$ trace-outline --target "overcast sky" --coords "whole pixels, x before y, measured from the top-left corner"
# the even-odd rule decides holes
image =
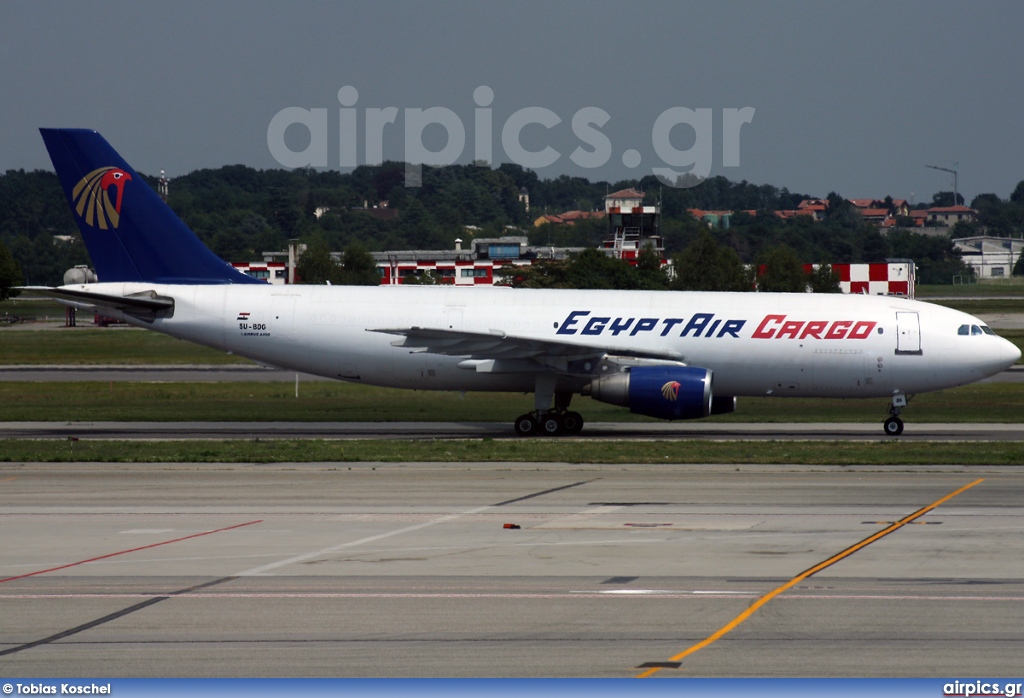
[[[611,181],[646,175],[669,164],[651,137],[659,117],[675,107],[711,111],[710,142],[684,123],[669,130],[673,150],[699,152],[697,140],[711,145],[711,173],[820,196],[835,191],[847,197],[885,197],[930,201],[933,192],[952,189],[952,176],[924,166],[959,167],[960,191],[968,198],[987,191],[1006,198],[1024,173],[1024,4],[1020,2],[715,2],[420,2],[218,2],[60,3],[4,0],[0,5],[0,170],[51,168],[37,129],[40,125],[97,129],[140,171],[178,176],[196,169],[240,163],[260,168],[281,167],[268,146],[268,130],[276,114],[289,107],[327,110],[327,166],[340,167],[340,88],[356,88],[357,162],[366,162],[366,109],[398,108],[396,122],[384,128],[383,157],[404,160],[407,110],[440,107],[453,111],[466,130],[461,162],[471,161],[476,153],[475,90],[490,87],[493,161],[518,161],[503,149],[502,130],[514,113],[532,107],[548,109],[561,123],[523,127],[519,140],[527,152],[551,148],[559,158],[538,172],[543,178],[567,174]],[[739,167],[723,159],[725,111],[753,107],[753,118],[739,129]],[[572,128],[574,114],[595,106],[611,118],[587,131]],[[424,147],[437,152],[447,143],[446,130],[434,124],[423,132]],[[311,140],[304,127],[291,126],[282,142],[300,152]],[[569,158],[576,149],[592,153],[601,140],[607,153],[582,167]]]

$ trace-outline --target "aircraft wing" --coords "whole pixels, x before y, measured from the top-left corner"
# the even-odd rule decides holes
[[[102,310],[106,309],[120,312],[144,320],[151,321],[159,313],[164,314],[173,313],[174,302],[172,298],[157,295],[155,291],[149,291],[122,296],[63,288],[28,286],[30,287],[19,287],[19,290],[35,295],[50,297],[62,301],[92,306]]]
[[[679,352],[642,350],[637,348],[609,345],[588,345],[558,340],[540,339],[509,335],[500,330],[491,330],[485,333],[415,327],[396,329],[376,329],[368,331],[397,335],[404,339],[393,342],[393,346],[409,348],[416,352],[424,352],[482,360],[501,359],[548,359],[579,360],[603,357],[607,355],[666,360],[677,362],[684,360]]]

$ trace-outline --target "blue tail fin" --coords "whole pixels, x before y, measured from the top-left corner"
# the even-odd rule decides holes
[[[101,282],[149,282],[169,284],[263,283],[236,270],[212,253],[143,180],[96,131],[78,129],[39,129]]]

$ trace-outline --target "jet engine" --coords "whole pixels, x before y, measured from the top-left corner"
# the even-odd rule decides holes
[[[713,396],[710,415],[725,414],[735,412],[737,403],[737,398],[734,396]]]
[[[629,408],[631,412],[657,418],[670,420],[702,418],[714,413],[732,412],[735,408],[735,398],[727,397],[714,401],[712,394],[712,371],[706,368],[672,365],[668,366],[634,366],[625,371],[594,379],[583,394],[588,394],[597,400]]]

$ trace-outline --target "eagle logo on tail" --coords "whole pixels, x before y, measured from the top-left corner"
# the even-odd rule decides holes
[[[132,179],[128,173],[116,167],[103,167],[92,171],[76,184],[71,195],[76,212],[88,225],[105,230],[118,227],[124,187],[126,182]],[[112,203],[109,192],[111,186],[116,188],[116,200]]]

